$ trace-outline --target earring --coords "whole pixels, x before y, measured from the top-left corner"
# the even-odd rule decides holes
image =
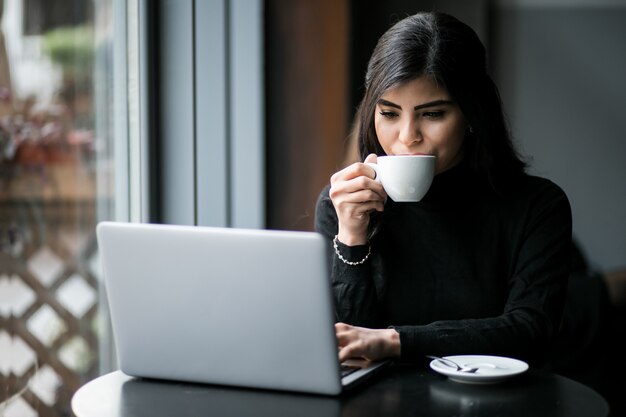
[[[470,125],[468,125],[469,134],[470,133],[474,134],[472,133],[474,133],[473,127]]]

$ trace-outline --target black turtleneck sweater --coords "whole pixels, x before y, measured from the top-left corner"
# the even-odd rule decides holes
[[[545,359],[550,341],[558,329],[563,308],[570,263],[571,239],[571,211],[566,195],[558,186],[546,179],[525,175],[510,181],[508,188],[497,193],[484,181],[480,181],[463,163],[434,177],[431,188],[420,203],[396,203],[388,199],[383,214],[373,213],[370,227],[374,232],[370,240],[372,255],[363,265],[353,266],[343,263],[335,254],[331,241],[337,232],[337,215],[325,187],[317,202],[315,227],[327,239],[337,320],[355,325],[377,328],[392,326],[400,333],[402,360],[414,361],[423,359],[424,355],[489,354],[517,357],[539,365]],[[367,254],[367,245],[350,247],[339,243],[339,250],[346,259],[357,262]]]

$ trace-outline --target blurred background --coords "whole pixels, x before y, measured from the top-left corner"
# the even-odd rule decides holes
[[[602,273],[626,267],[626,117],[626,78],[626,0],[385,0],[30,0],[0,0],[0,416],[69,416],[69,398],[81,384],[116,367],[94,231],[98,220],[115,220],[300,230],[312,230],[316,197],[334,172],[358,158],[349,137],[353,114],[361,97],[366,64],[379,36],[397,20],[421,10],[440,10],[453,14],[473,27],[486,45],[491,73],[499,86],[515,140],[531,164],[531,172],[552,179],[565,190],[572,204],[575,238],[590,269]]]
[[[310,228],[315,193],[343,163],[354,158],[346,141],[354,111],[363,93],[362,86],[367,61],[379,36],[394,22],[417,11],[437,9],[451,13],[474,28],[486,46],[492,75],[499,87],[515,140],[531,165],[531,172],[552,179],[564,189],[571,201],[574,219],[574,232],[588,256],[603,269],[623,266],[626,260],[626,123],[621,114],[626,107],[626,56],[623,52],[626,38],[626,1],[545,0],[487,1],[390,1],[318,2],[269,0],[266,12],[267,105],[268,179],[268,226],[279,228]],[[282,175],[284,163],[289,163],[287,176]],[[307,183],[311,170],[316,172],[316,178]]]

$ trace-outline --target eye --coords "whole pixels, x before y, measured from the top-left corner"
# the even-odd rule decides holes
[[[398,114],[394,112],[390,111],[381,110],[380,112],[379,110],[379,114],[385,118],[389,119],[393,119],[399,116],[398,115]]]
[[[423,113],[423,116],[429,119],[434,120],[443,118],[443,117],[445,113],[444,111],[428,111]]]

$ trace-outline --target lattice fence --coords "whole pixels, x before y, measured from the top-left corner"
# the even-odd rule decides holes
[[[99,270],[95,237],[94,202],[14,202],[0,201],[0,388],[0,417],[61,416],[72,415],[69,408],[71,397],[81,384],[97,375],[99,363],[98,352],[98,280]]]

